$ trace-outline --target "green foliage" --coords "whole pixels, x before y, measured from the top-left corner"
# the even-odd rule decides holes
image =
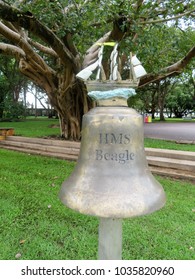
[[[157,91],[158,87],[154,85],[152,86],[145,87],[143,90],[142,88],[137,90],[137,94],[134,98],[130,98],[129,103],[128,101],[128,106],[134,108],[140,112],[141,113],[148,113],[153,115],[153,117],[156,111],[157,113],[158,107],[158,93]]]
[[[141,23],[140,19],[149,20],[167,18],[176,15],[184,10],[185,3],[178,3],[178,1],[164,1],[159,4],[158,1],[148,0],[136,10],[137,0],[127,1],[115,0],[110,1],[100,0],[89,1],[79,0],[75,1],[63,0],[37,0],[35,1],[10,1],[25,12],[32,12],[38,19],[52,30],[61,40],[68,33],[72,34],[75,43],[80,51],[84,54],[88,47],[89,47],[104,34],[112,29],[113,23],[117,18],[121,17],[120,29],[124,31],[126,27],[130,28],[132,34],[138,33],[138,39],[134,42],[130,36],[126,36],[121,45],[123,49],[139,52],[142,58],[146,58],[145,62],[147,65],[147,58],[160,58],[166,62],[167,62],[170,55],[168,54],[170,51],[174,55],[173,41],[175,41],[175,45],[177,48],[177,38],[180,31],[173,28],[175,27],[168,28],[167,25],[161,23],[154,25],[149,24],[145,25]],[[193,8],[193,1],[188,1],[188,9]],[[175,26],[180,25],[180,21],[174,21]],[[165,59],[166,52],[169,56]],[[126,18],[130,18],[128,22],[126,22]],[[163,63],[159,61],[160,66]],[[162,16],[158,17],[161,12]],[[170,37],[174,40],[170,41]]]
[[[5,76],[0,73],[0,118],[4,117],[3,116],[3,114],[5,106],[5,99],[7,95],[8,97],[9,91],[9,86],[8,82],[5,77]]]
[[[4,100],[4,112],[2,116],[2,119],[7,119],[11,120],[20,119],[24,117],[25,113],[25,108],[22,102],[15,102],[11,99],[9,97]]]
[[[183,57],[186,53],[193,45],[195,33],[192,29],[188,28],[187,30],[183,31],[179,30],[174,26],[170,26],[170,27],[165,24],[157,24],[152,26],[151,25],[148,29],[144,29],[139,40],[138,56],[139,56],[148,73],[152,72],[153,73],[158,73],[159,69],[163,68],[174,63]]]
[[[78,64],[82,66],[82,61],[87,49],[108,32],[115,29],[116,26],[123,34],[123,38],[119,45],[120,54],[126,54],[128,57],[130,51],[136,53],[148,73],[156,73],[168,66],[173,64],[183,58],[190,49],[194,46],[195,36],[193,25],[189,26],[195,19],[188,13],[180,19],[176,17],[194,9],[194,0],[179,2],[175,0],[171,1],[155,1],[151,0],[145,1],[99,0],[90,1],[78,0],[57,0],[15,1],[11,0],[7,1],[22,10],[22,14],[29,15],[37,19],[54,33],[71,50],[71,46],[79,51],[78,60]],[[159,97],[158,93],[150,92],[146,89],[141,101],[132,100],[134,106],[141,110],[154,113],[158,107],[163,110],[165,94],[163,98]],[[56,59],[51,58],[39,50],[36,50],[43,58],[53,70],[63,71],[57,67]],[[35,41],[43,43],[40,38],[35,38],[32,31],[27,34]],[[184,71],[192,71],[195,65],[193,60]],[[167,25],[167,20],[173,18]]]
[[[18,70],[18,66],[16,60],[7,56],[0,56],[0,118],[13,119],[15,119],[20,118],[24,116],[24,108],[23,104],[19,101],[19,95],[22,88],[26,86],[26,81],[25,77],[20,74],[17,70]]]
[[[148,73],[158,73],[159,69],[163,69],[168,65],[173,64],[181,59],[191,47],[195,39],[195,32],[190,27],[183,31],[179,30],[174,26],[168,26],[164,24],[157,24],[143,31],[137,50],[138,52],[138,56],[141,60]],[[173,78],[171,77],[166,79],[167,87],[166,93],[163,88],[165,83],[161,82],[156,85],[154,84],[138,89],[138,97],[142,102],[143,105],[142,110],[153,114],[160,108],[164,107],[163,103],[165,103],[165,96],[167,95],[165,107],[172,111],[179,117],[180,117],[188,111],[193,111],[195,108],[193,86],[189,78],[192,76],[192,71],[194,67],[194,62],[193,60],[184,71],[182,74]],[[182,94],[177,95],[177,90],[174,90],[174,84],[182,88]],[[133,107],[140,109],[140,103],[137,98],[137,102],[133,104]],[[174,102],[174,108],[172,107]]]
[[[169,93],[166,98],[166,102],[165,106],[169,111],[170,113],[174,113],[175,117],[179,117],[180,118],[185,115],[192,113],[195,111],[195,97],[194,86],[192,82],[192,78],[187,76],[187,77],[184,76],[176,85]]]

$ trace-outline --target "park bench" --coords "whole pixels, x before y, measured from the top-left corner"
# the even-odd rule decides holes
[[[6,127],[0,127],[0,140],[4,140],[6,137],[7,136],[13,136],[14,134],[14,128],[8,127],[10,128]]]

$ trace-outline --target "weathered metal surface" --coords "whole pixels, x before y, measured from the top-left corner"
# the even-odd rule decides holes
[[[99,234],[98,255],[98,259],[101,260],[121,260],[122,258],[122,219],[102,218],[100,218],[99,229]]]
[[[130,80],[111,81],[110,80],[102,81],[96,81],[91,80],[89,81],[85,81],[85,83],[87,87],[88,92],[97,90],[97,87],[99,91],[104,91],[112,89],[127,88],[137,88],[139,83],[132,80],[128,79]]]
[[[136,111],[127,107],[96,107],[83,116],[82,138],[80,152],[77,166],[69,178],[64,182],[60,192],[60,198],[63,203],[69,207],[83,214],[92,215],[107,218],[126,218],[148,214],[161,208],[165,203],[165,195],[162,187],[155,179],[149,170],[145,154],[143,142],[143,118]]]

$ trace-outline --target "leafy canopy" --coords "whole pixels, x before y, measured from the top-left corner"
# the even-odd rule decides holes
[[[132,0],[127,1],[121,0],[112,0],[108,1],[104,0],[95,0],[91,1],[87,0],[28,0],[24,1],[20,0],[16,1],[10,0],[6,2],[13,4],[15,7],[20,8],[26,13],[32,14],[54,32],[61,39],[68,33],[73,34],[73,39],[79,50],[84,54],[87,49],[99,38],[104,34],[113,29],[113,22],[119,19],[120,28],[125,34],[123,40],[126,48],[133,50],[137,49],[140,42],[144,40],[145,36],[150,35],[150,30],[154,23],[159,25],[159,29],[161,28],[163,19],[166,22],[173,18],[172,23],[178,27],[182,28],[184,25],[190,25],[194,22],[195,4],[194,0],[185,1],[171,0],[164,1],[144,0],[146,1]],[[138,34],[138,40],[134,41],[132,37],[133,34]]]

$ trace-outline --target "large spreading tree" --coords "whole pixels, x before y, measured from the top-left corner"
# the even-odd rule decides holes
[[[83,114],[89,110],[91,103],[87,96],[87,92],[85,84],[75,76],[83,68],[94,62],[99,46],[97,42],[119,41],[120,48],[127,56],[129,52],[140,53],[143,64],[149,60],[151,53],[145,44],[147,34],[151,34],[151,30],[155,24],[160,30],[168,22],[184,32],[187,24],[192,24],[195,17],[195,1],[163,0],[92,0],[34,0],[0,1],[0,53],[13,56],[18,62],[19,70],[46,92],[52,105],[57,111],[60,119],[62,135],[66,138],[77,140],[80,138],[81,120]],[[186,53],[177,52],[174,57],[163,56],[165,61],[158,67],[154,69],[140,79],[139,88],[154,82],[159,81],[169,76],[181,73],[192,61],[195,55],[195,45],[192,40]],[[155,55],[160,57],[163,52],[161,48],[153,46]]]

